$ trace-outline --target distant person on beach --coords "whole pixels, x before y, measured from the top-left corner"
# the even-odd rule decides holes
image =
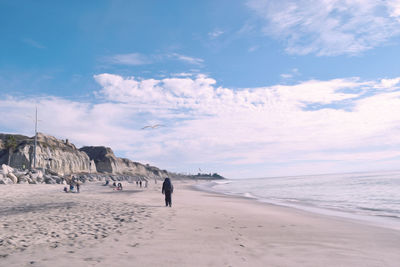
[[[114,188],[115,187],[117,186],[115,180],[113,183]]]
[[[76,187],[77,193],[80,193],[80,183],[78,182],[76,182]]]
[[[139,183],[141,189],[142,187],[142,181],[140,179]]]
[[[72,191],[73,193],[74,188],[73,183],[71,181],[69,188],[71,193]]]
[[[117,186],[117,190],[122,190],[122,183],[118,183]]]
[[[172,202],[171,195],[173,192],[173,186],[170,180],[170,178],[166,177],[163,183],[162,190],[162,194],[165,194],[165,202],[166,206],[170,206],[171,208]]]

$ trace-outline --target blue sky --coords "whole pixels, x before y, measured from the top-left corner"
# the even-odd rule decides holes
[[[0,132],[21,133],[33,136],[32,122],[28,115],[33,113],[37,104],[41,121],[38,130],[62,138],[68,138],[78,145],[108,145],[119,155],[173,171],[195,173],[200,168],[207,172],[218,172],[228,177],[250,177],[396,169],[400,158],[399,115],[400,59],[400,0],[374,1],[370,0],[282,1],[251,0],[245,1],[4,1],[0,1]],[[152,130],[140,130],[143,126],[158,123],[166,126]]]

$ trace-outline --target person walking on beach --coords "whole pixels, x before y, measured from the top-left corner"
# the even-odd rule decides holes
[[[77,193],[80,193],[80,183],[78,180],[76,183],[76,187]]]
[[[170,180],[170,178],[166,177],[163,183],[162,190],[162,194],[165,194],[165,203],[167,207],[169,205],[171,208],[172,202],[171,195],[173,192],[173,186]]]

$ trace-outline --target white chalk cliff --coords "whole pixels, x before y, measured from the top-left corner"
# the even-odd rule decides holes
[[[75,173],[103,173],[124,175],[148,177],[149,178],[162,178],[170,174],[165,170],[161,170],[156,167],[146,165],[123,158],[119,158],[115,156],[111,148],[101,146],[91,147],[85,147],[78,149],[71,143],[66,140],[60,140],[52,136],[38,133],[36,151],[36,168],[40,168],[56,175],[63,176]],[[19,135],[0,134],[0,164],[7,164],[10,157],[10,166],[19,169],[31,169],[33,166],[33,161],[34,137],[30,137]],[[15,148],[10,150],[7,146],[7,141],[11,135],[15,140]]]
[[[67,141],[56,139],[55,137],[38,133],[36,151],[36,168],[42,168],[58,175],[67,175],[73,173],[83,173],[96,172],[95,165],[89,158],[87,154],[79,150],[72,144]],[[10,156],[9,152],[8,149],[3,149],[4,153],[0,153],[0,163],[8,164],[7,163],[9,155],[10,157],[10,166],[17,168],[25,169],[33,167],[33,159],[34,137],[26,137],[25,139],[17,141],[16,147],[12,152]],[[3,147],[4,148],[5,141],[3,139]]]

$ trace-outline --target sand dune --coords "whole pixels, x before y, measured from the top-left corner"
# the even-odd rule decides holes
[[[292,209],[258,203],[251,200],[212,194],[193,190],[190,182],[175,182],[175,192],[173,196],[173,208],[165,207],[160,190],[160,184],[152,185],[147,189],[142,189],[130,184],[121,192],[96,184],[86,184],[82,186],[80,194],[64,193],[61,185],[9,185],[0,187],[0,266],[397,266],[400,261],[400,232],[393,230],[365,225],[357,222],[308,213]]]

